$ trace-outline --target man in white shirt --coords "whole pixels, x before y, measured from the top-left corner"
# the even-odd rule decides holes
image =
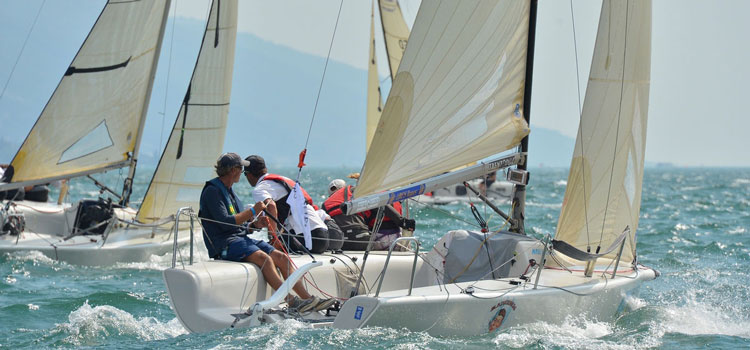
[[[262,201],[266,203],[268,212],[277,218],[299,236],[303,235],[304,229],[297,220],[293,220],[290,206],[286,201],[295,185],[294,181],[283,176],[268,173],[266,167],[264,159],[257,155],[252,155],[245,158],[251,165],[244,167],[244,173],[250,185],[254,187],[252,194],[254,202]],[[322,253],[328,249],[328,231],[323,219],[316,213],[317,208],[313,203],[311,198],[303,188],[302,190],[305,200],[305,219],[308,221],[312,237],[312,253]],[[291,238],[290,248],[299,247],[303,243],[297,244],[296,238]],[[268,229],[277,232],[276,224],[271,222]]]

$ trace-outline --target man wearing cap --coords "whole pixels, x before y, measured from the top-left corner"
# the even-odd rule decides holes
[[[245,158],[249,163],[244,172],[247,180],[254,189],[252,193],[253,200],[266,203],[268,212],[277,217],[280,222],[288,222],[292,229],[297,235],[301,235],[305,230],[294,220],[286,220],[291,214],[291,207],[286,201],[296,182],[286,177],[268,173],[264,159],[257,155],[252,155]],[[312,238],[312,253],[322,253],[328,249],[329,241],[328,227],[316,212],[317,208],[308,193],[302,188],[302,193],[305,198],[306,217],[310,226]],[[269,222],[269,230],[276,230],[275,222]],[[295,248],[297,239],[293,237],[291,248]]]
[[[254,206],[244,210],[241,202],[232,189],[232,185],[239,181],[244,167],[250,164],[235,153],[224,153],[217,161],[215,168],[218,177],[206,182],[201,194],[199,215],[203,228],[204,242],[211,258],[218,259],[252,263],[260,267],[263,276],[272,288],[278,289],[284,281],[279,276],[276,270],[277,266],[285,279],[295,270],[285,255],[265,242],[247,237],[245,223],[249,221],[252,223],[267,206],[261,201],[257,202]],[[319,298],[311,296],[299,281],[293,289],[300,298],[288,296],[287,301],[290,307],[302,312],[313,310],[317,311],[327,309],[333,302],[324,303]]]

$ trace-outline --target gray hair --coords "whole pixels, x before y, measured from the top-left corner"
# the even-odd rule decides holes
[[[217,174],[220,177],[224,176],[230,173],[231,171],[235,166],[221,166],[215,165],[214,167]]]

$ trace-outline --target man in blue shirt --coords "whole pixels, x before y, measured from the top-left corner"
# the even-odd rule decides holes
[[[218,177],[206,182],[201,195],[199,215],[203,227],[204,241],[211,258],[241,262],[249,262],[259,266],[266,281],[276,290],[284,283],[276,271],[277,266],[285,279],[295,270],[286,255],[265,242],[247,237],[245,222],[254,222],[265,208],[264,202],[257,202],[254,206],[244,210],[241,202],[232,189],[232,185],[238,181],[243,171],[243,166],[249,166],[249,162],[244,160],[235,153],[225,153],[217,161],[215,167]],[[301,312],[325,310],[336,301],[332,299],[321,299],[311,296],[304,288],[300,281],[292,288],[301,299],[291,296],[286,297],[289,306]],[[261,220],[269,220],[265,216]]]

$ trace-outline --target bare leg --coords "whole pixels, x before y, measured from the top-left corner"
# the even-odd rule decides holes
[[[272,288],[276,289],[280,288],[280,287],[283,282],[280,277],[276,271],[276,267],[273,262],[269,255],[259,250],[244,258],[244,261],[252,263],[260,267],[262,274],[266,281]]]
[[[283,275],[284,279],[287,279],[291,273],[292,273],[296,270],[291,264],[287,256],[283,253],[277,250],[275,250],[270,253],[272,259],[275,264],[279,269]],[[293,289],[301,298],[306,299],[312,297],[305,289],[301,281],[299,281],[294,285]]]

